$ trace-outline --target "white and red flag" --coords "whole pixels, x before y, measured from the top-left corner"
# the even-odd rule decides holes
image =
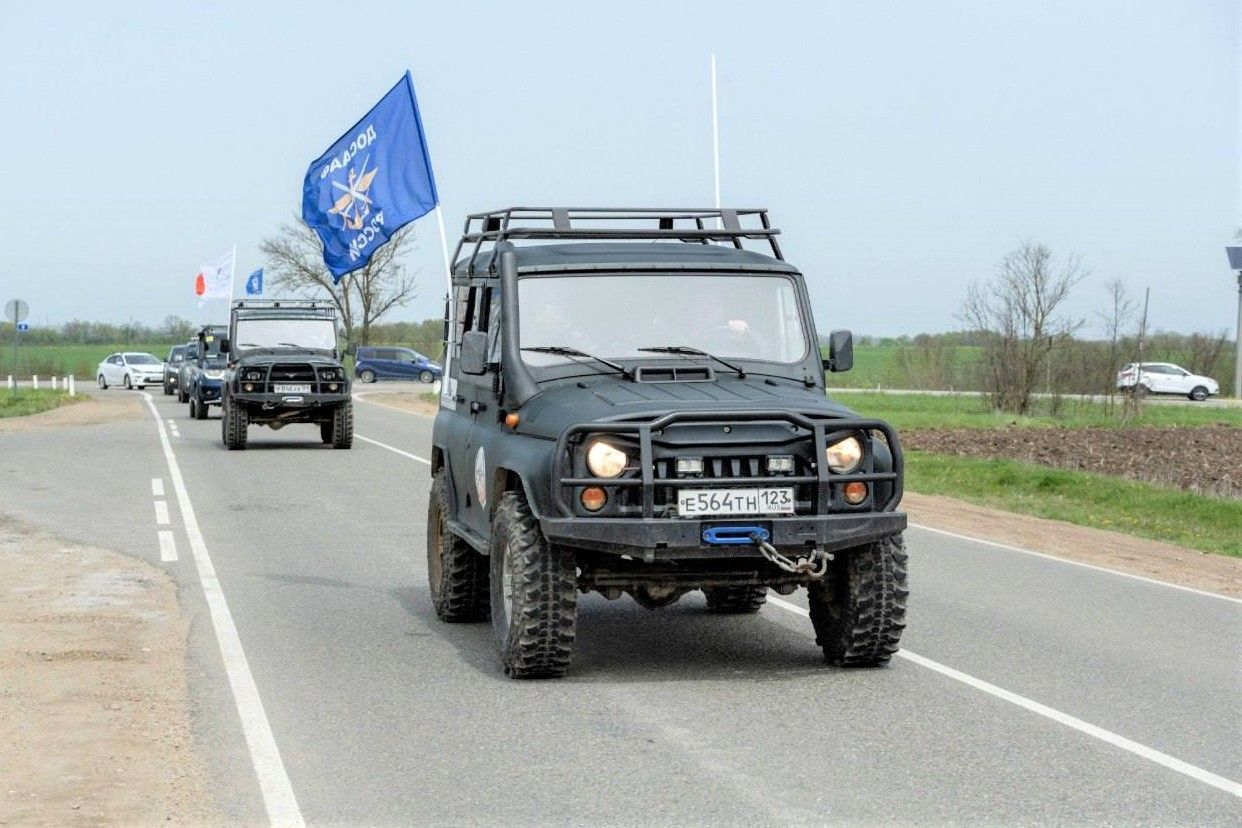
[[[198,298],[200,309],[208,299],[222,298],[229,299],[232,294],[234,262],[234,254],[230,252],[213,263],[203,265],[196,276],[195,281],[195,292]]]

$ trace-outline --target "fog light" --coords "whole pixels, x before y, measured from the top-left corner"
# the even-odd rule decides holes
[[[337,391],[339,387],[340,386],[336,383],[332,383],[328,385],[329,391]]]
[[[790,455],[781,455],[767,457],[767,472],[770,474],[788,474],[794,472],[794,458]]]
[[[584,508],[592,512],[596,512],[603,508],[607,500],[607,495],[604,489],[597,487],[588,487],[583,490],[580,496],[580,500]]]
[[[846,502],[852,505],[857,505],[866,500],[868,493],[867,483],[859,482],[846,483],[843,489],[843,495]]]
[[[697,475],[703,473],[703,459],[700,457],[677,457],[675,465],[676,473],[680,475]]]
[[[253,392],[254,388],[253,384],[247,383],[243,386],[244,391],[249,392]]]

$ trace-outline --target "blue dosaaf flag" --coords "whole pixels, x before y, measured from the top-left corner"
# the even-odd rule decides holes
[[[430,212],[439,202],[410,72],[403,77],[366,116],[309,166],[304,183],[302,217],[323,242],[325,264],[338,282],[343,275],[365,265],[376,250],[404,225]]]
[[[264,278],[263,269],[261,268],[248,275],[245,287],[246,295],[262,295],[264,288]]]

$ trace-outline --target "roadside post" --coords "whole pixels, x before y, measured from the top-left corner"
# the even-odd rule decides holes
[[[12,354],[11,372],[15,377],[18,373],[17,366],[18,344],[21,333],[29,329],[24,322],[29,313],[29,305],[21,299],[12,299],[5,304],[5,317],[14,323],[14,334]],[[16,392],[16,384],[12,384],[11,389]]]
[[[1235,331],[1234,397],[1242,400],[1242,246],[1227,246],[1226,251],[1231,269],[1237,270],[1238,300],[1237,324]]]

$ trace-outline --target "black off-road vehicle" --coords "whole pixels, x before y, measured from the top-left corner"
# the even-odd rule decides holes
[[[597,591],[612,599],[626,592],[648,609],[668,605],[691,590],[703,590],[709,612],[756,613],[770,589],[786,595],[805,585],[817,640],[830,664],[852,666],[884,665],[898,649],[907,598],[901,454],[896,433],[883,421],[862,418],[826,397],[824,370],[847,371],[853,363],[849,331],[832,333],[828,359],[822,361],[803,276],[784,260],[765,210],[631,210],[515,208],[469,216],[454,259],[452,324],[446,326],[450,366],[434,428],[427,544],[430,591],[439,618],[453,622],[492,620],[506,673],[514,677],[560,676],[571,661],[578,591]],[[744,248],[747,239],[765,244],[765,254]]]
[[[338,352],[335,308],[323,302],[296,300],[247,300],[235,302],[231,310],[228,338],[222,343],[221,350],[230,357],[224,379],[222,418],[222,441],[228,449],[245,449],[249,425],[266,425],[277,430],[292,423],[309,423],[318,425],[322,442],[344,450],[353,446],[353,416],[350,385]]]

